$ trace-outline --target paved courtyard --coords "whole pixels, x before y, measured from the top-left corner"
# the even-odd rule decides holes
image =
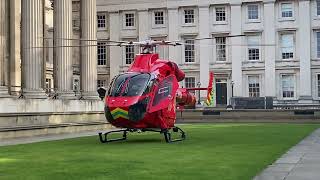
[[[263,171],[261,174],[254,178],[254,180],[320,180],[320,129],[318,129],[309,136],[292,148],[285,154],[275,162]]]

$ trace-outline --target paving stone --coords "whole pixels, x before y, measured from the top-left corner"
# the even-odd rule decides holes
[[[273,164],[267,167],[264,171],[254,178],[254,180],[320,180],[320,128],[315,131],[309,136],[293,147]]]
[[[269,167],[265,169],[264,172],[285,172],[289,173],[295,166],[295,164],[274,164],[269,166],[267,166]]]
[[[258,176],[253,179],[255,180],[284,180],[288,173],[284,172],[264,172],[262,173]]]

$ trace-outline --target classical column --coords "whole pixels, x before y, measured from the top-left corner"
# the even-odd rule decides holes
[[[242,49],[238,46],[232,46],[231,49],[232,69],[232,80],[234,83],[234,96],[243,96],[242,89],[242,55],[241,51]],[[237,35],[242,34],[242,29],[241,31],[242,23],[241,6],[241,2],[239,2],[235,4],[231,4],[231,23],[230,21],[231,27],[231,35]],[[230,40],[231,44],[241,44],[241,37],[231,37]]]
[[[20,90],[21,90],[21,36],[20,38],[21,32],[20,25],[21,19],[21,0],[10,0],[10,53],[10,86],[11,84],[10,93],[12,95],[18,95]]]
[[[44,60],[43,57],[43,48],[34,48],[37,47],[43,47],[43,0],[22,0],[22,54],[23,88],[24,96],[27,98],[46,98],[43,88],[44,70],[43,67]]]
[[[199,48],[200,53],[200,80],[202,87],[204,87],[208,86],[209,80],[210,61],[212,56],[209,45],[211,41],[209,40],[204,40],[200,43],[206,44],[204,46]],[[210,24],[210,20],[209,5],[207,6],[199,7],[199,38],[206,38],[210,37]],[[207,92],[203,91],[201,93],[201,97],[206,97]]]
[[[8,24],[8,1],[6,0],[0,0],[0,97],[7,96],[8,96],[7,80],[8,76],[7,77],[8,71],[7,63],[8,61],[8,46],[7,48],[8,40],[8,30],[7,32]]]
[[[276,97],[276,93],[275,68],[275,63],[276,55],[275,46],[266,46],[265,49],[265,91],[264,91],[266,96]],[[276,42],[275,29],[275,0],[269,0],[268,2],[264,2],[264,12],[265,40],[265,44],[275,44]]]
[[[311,81],[311,47],[311,15],[310,0],[300,0],[299,3],[299,28],[298,35],[300,44],[298,49],[300,57],[298,57],[300,60],[300,89],[299,94],[300,98],[299,98],[302,103],[305,103],[312,102],[312,93],[311,88],[312,90]]]
[[[73,90],[73,81],[72,52],[72,48],[66,46],[72,46],[72,41],[66,39],[71,39],[73,34],[72,23],[72,0],[55,0],[54,3],[54,46],[58,47],[55,49],[54,64],[54,75],[55,87],[59,97],[64,98],[74,98]]]
[[[111,46],[110,49],[110,77],[112,78],[117,75],[118,75],[120,70],[120,66],[122,65],[122,48],[118,47]],[[120,39],[120,27],[122,27],[123,26],[119,23],[120,21],[120,16],[119,11],[111,11],[110,13],[109,11],[110,23],[113,26],[110,26],[110,40],[115,41],[119,41]]]
[[[82,95],[84,99],[98,99],[97,90],[97,46],[96,48],[97,42],[96,43],[97,38],[96,35],[97,31],[97,27],[96,16],[97,16],[96,9],[96,0],[81,0],[81,39],[90,40],[92,41],[82,41],[81,46],[83,46],[81,49],[81,79]]]

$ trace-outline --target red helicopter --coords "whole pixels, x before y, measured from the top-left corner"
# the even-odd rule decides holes
[[[158,132],[164,135],[166,143],[181,141],[186,138],[186,133],[180,128],[175,126],[176,116],[176,106],[181,109],[185,106],[195,106],[196,98],[190,91],[201,90],[208,90],[207,104],[212,103],[212,95],[213,72],[210,73],[210,80],[208,88],[179,88],[178,82],[184,80],[185,76],[184,72],[178,68],[177,64],[171,61],[159,59],[159,55],[151,52],[158,46],[163,45],[176,46],[182,43],[166,41],[147,41],[145,42],[130,42],[126,45],[137,45],[141,47],[143,53],[137,55],[127,72],[118,75],[112,79],[108,90],[101,88],[98,89],[99,97],[105,101],[105,106],[104,110],[106,118],[112,125],[121,129],[99,134],[100,141],[104,143],[123,140],[127,140],[127,132],[145,132],[147,131]],[[111,139],[107,136],[114,133],[123,133],[121,138]],[[172,139],[172,133],[181,133],[178,139]],[[123,41],[120,45],[124,45]]]

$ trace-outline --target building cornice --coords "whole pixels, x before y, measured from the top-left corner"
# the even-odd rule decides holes
[[[266,4],[275,4],[276,0],[263,0],[263,3]]]
[[[109,14],[113,13],[116,14],[117,14],[121,11],[117,10],[111,10],[113,11],[108,11]]]

